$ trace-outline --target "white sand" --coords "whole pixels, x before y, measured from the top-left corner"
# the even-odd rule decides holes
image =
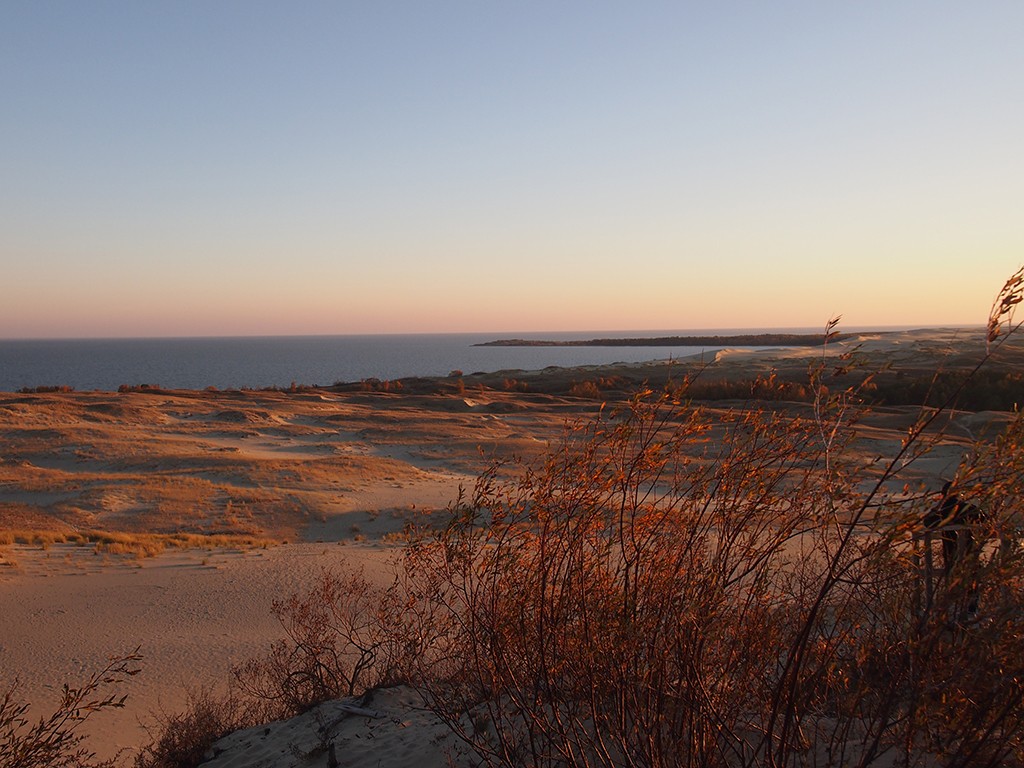
[[[348,768],[366,768],[414,766],[418,768],[443,768],[474,765],[467,747],[439,720],[423,708],[421,699],[411,689],[399,687],[375,691],[370,701],[365,703],[352,700],[328,702],[303,715],[293,718],[237,732],[224,738],[214,746],[215,758],[203,764],[205,768],[300,768],[329,765],[331,749],[338,765]]]

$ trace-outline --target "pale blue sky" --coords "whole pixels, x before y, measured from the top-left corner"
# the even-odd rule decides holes
[[[508,3],[26,2],[0,4],[0,337],[194,335],[818,326],[839,312],[847,325],[982,323],[995,292],[1024,257],[1024,3]]]

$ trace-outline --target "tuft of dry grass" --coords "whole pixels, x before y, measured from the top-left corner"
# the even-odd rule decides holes
[[[18,561],[8,552],[0,548],[0,568],[18,568]]]
[[[55,543],[75,543],[80,541],[80,534],[64,531],[14,529],[16,530],[0,530],[0,545],[7,545],[20,544],[40,547],[44,549]]]
[[[597,383],[591,380],[586,380],[574,383],[570,386],[569,394],[574,397],[594,399],[601,399],[602,394]]]

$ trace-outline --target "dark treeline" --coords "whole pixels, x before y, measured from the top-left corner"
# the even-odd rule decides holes
[[[957,371],[945,371],[934,374],[901,372],[877,378],[871,401],[881,405],[926,405],[938,408],[962,386],[962,390],[956,399],[955,407],[971,411],[992,410],[1014,411],[1024,402],[1024,374],[1016,371],[1000,370],[982,370],[977,373],[964,385],[965,374]]]
[[[978,372],[965,385],[965,373],[958,371],[937,372],[911,371],[890,372],[876,377],[862,392],[863,397],[872,405],[889,406],[924,405],[939,408],[953,398],[953,408],[974,411],[992,410],[1015,411],[1024,401],[1024,374],[1014,371],[987,370]],[[781,378],[770,383],[760,377],[753,380],[720,380],[698,379],[689,387],[688,395],[695,400],[785,400],[797,402],[811,402],[816,394],[805,380]],[[835,385],[844,386],[843,382],[836,381]]]

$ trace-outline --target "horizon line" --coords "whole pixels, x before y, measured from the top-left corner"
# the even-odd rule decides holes
[[[659,329],[602,329],[511,331],[414,331],[400,332],[390,331],[351,333],[233,334],[113,336],[38,336],[0,337],[0,342],[48,342],[123,341],[163,341],[247,339],[290,339],[356,337],[439,336],[495,336],[529,340],[529,334],[549,336],[556,334],[613,334],[617,336],[627,334],[690,335],[746,335],[768,333],[813,333],[819,330],[824,334],[825,325],[815,326],[785,326]],[[919,330],[952,329],[972,330],[986,328],[982,323],[963,324],[959,323],[862,325],[845,328],[841,325],[834,329],[844,333],[893,332]]]

